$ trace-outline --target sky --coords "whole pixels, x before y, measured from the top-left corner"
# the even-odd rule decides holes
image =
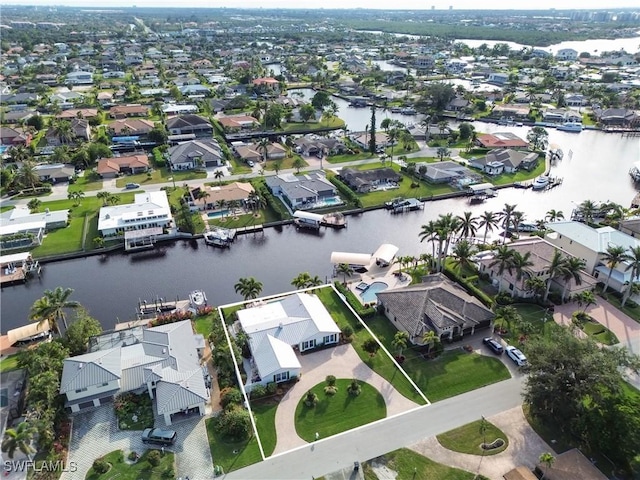
[[[551,8],[562,9],[603,9],[614,10],[618,8],[634,8],[640,11],[640,2],[636,0],[613,0],[607,3],[600,0],[537,0],[536,2],[499,0],[424,0],[420,1],[410,0],[396,0],[392,2],[380,0],[323,0],[319,2],[315,0],[183,0],[179,2],[172,0],[103,0],[99,2],[88,0],[2,0],[4,5],[51,5],[88,6],[96,8],[111,8],[136,6],[141,7],[192,7],[215,8],[221,7],[236,8],[305,8],[316,9],[321,6],[326,9],[338,8],[401,9],[429,9],[433,6],[437,9],[447,9],[451,6],[455,9],[527,9],[534,8],[542,10]]]

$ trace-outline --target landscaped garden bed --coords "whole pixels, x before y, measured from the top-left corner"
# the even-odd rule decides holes
[[[146,428],[154,426],[154,418],[151,398],[145,394],[138,395],[131,393],[125,393],[118,396],[113,403],[118,421],[119,428],[123,430],[143,430]]]
[[[138,480],[143,478],[150,480],[172,479],[176,478],[174,465],[175,459],[174,453],[169,451],[149,450],[143,453],[137,461],[125,461],[123,450],[116,450],[94,461],[94,465],[89,471],[86,476],[86,480],[108,480],[112,479],[125,480]],[[105,473],[98,473],[101,471]]]
[[[496,426],[485,420],[478,420],[437,436],[437,440],[443,447],[456,452],[475,455],[494,455],[503,451],[507,448],[509,443],[506,435]]]

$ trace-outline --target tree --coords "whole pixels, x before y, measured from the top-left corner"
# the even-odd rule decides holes
[[[379,343],[373,338],[367,338],[363,343],[363,350],[368,353],[369,353],[370,357],[374,357],[377,353],[380,347]]]
[[[514,251],[507,246],[502,245],[497,248],[493,261],[488,265],[492,268],[497,265],[498,267],[498,273],[500,276],[499,292],[501,292],[503,283],[504,275],[507,270],[510,274],[512,271],[513,263],[513,257]]]
[[[311,101],[311,105],[315,108],[313,109],[321,110],[330,105],[332,101],[328,93],[321,91],[316,92]]]
[[[311,280],[311,276],[308,272],[305,272],[301,273],[292,280],[291,284],[297,288],[297,289],[301,289],[306,288],[308,287]]]
[[[548,471],[551,467],[555,461],[555,457],[550,453],[549,452],[545,452],[540,455],[539,459],[540,463],[544,464],[545,466],[545,470],[542,477],[541,476],[541,480],[545,480],[544,479]]]
[[[219,185],[222,185],[222,179],[224,176],[224,175],[223,171],[219,170],[216,170],[214,173],[214,178],[219,181]]]
[[[370,131],[369,142],[369,150],[371,154],[375,154],[377,149],[376,141],[377,143],[376,134],[376,108],[375,104],[372,104],[371,109]]]
[[[535,150],[545,150],[548,144],[548,132],[542,127],[536,126],[531,129],[527,135],[527,139],[531,146]]]
[[[528,278],[524,281],[524,287],[526,291],[533,293],[534,297],[539,298],[545,293],[546,285],[545,281],[541,277],[536,276]]]
[[[570,256],[566,261],[563,269],[562,278],[565,283],[562,296],[562,301],[565,302],[572,280],[578,287],[582,282],[582,278],[581,271],[586,267],[586,261],[577,257]]]
[[[457,267],[459,276],[466,269],[473,269],[473,261],[470,259],[476,254],[476,248],[467,239],[463,239],[456,243],[453,249],[452,254],[454,258],[454,263]]]
[[[78,308],[75,321],[73,321],[65,331],[64,345],[68,348],[71,356],[83,354],[87,351],[89,339],[94,336],[99,335],[102,331],[102,327],[99,321],[89,315],[87,311],[82,308]]]
[[[234,289],[236,293],[240,293],[244,298],[245,300],[257,298],[261,293],[264,285],[253,277],[249,277],[247,278],[240,278],[238,282],[234,285]]]
[[[637,279],[640,274],[640,246],[634,246],[629,249],[628,257],[626,260],[628,264],[625,270],[631,272],[631,281],[628,286],[624,291],[621,305],[623,308],[633,292],[634,288]]]
[[[156,126],[147,133],[147,137],[149,141],[153,142],[157,145],[163,145],[167,143],[168,138],[168,134],[166,130],[163,126]]]
[[[431,261],[435,261],[434,260],[436,256],[435,250],[436,246],[435,244],[437,236],[437,224],[433,221],[429,221],[429,223],[421,226],[421,230],[419,234],[420,242],[427,240],[431,243],[432,249]]]
[[[29,187],[35,191],[36,186],[41,183],[33,162],[29,161],[25,161],[20,169],[18,173],[18,180],[20,184],[24,187]]]
[[[436,153],[440,161],[443,161],[445,157],[448,157],[451,153],[451,152],[448,148],[444,147],[438,147]]]
[[[301,168],[302,168],[306,165],[304,160],[299,156],[296,156],[296,157],[292,163],[292,167],[295,168],[297,173],[299,173]]]
[[[611,276],[614,270],[620,263],[630,260],[630,256],[626,253],[626,249],[624,247],[617,245],[608,245],[606,251],[602,255],[602,260],[605,264],[609,270],[603,291],[606,292],[608,288]]]
[[[466,140],[470,138],[471,138],[474,128],[470,123],[464,122],[459,125],[459,139],[462,140]]]
[[[493,231],[494,228],[498,226],[499,218],[494,212],[486,211],[479,217],[479,226],[480,228],[484,227],[484,232],[483,241],[486,245],[486,239],[489,231]]]
[[[278,159],[279,160],[275,160],[273,164],[273,169],[275,172],[277,176],[279,172],[282,168],[282,160]]]
[[[354,271],[350,265],[346,263],[342,263],[337,266],[336,273],[342,275],[343,275],[343,283],[345,284],[347,283],[346,278],[347,280],[347,276],[351,276],[354,272]]]
[[[59,325],[60,320],[63,324],[66,330],[67,326],[65,309],[74,309],[80,307],[80,302],[69,300],[69,296],[73,293],[74,289],[68,288],[56,287],[53,291],[45,289],[43,297],[35,301],[31,308],[30,319],[33,321],[38,321],[39,325],[48,319],[51,330],[60,334]]]
[[[583,218],[584,222],[588,224],[593,222],[595,214],[598,210],[597,205],[593,201],[589,200],[585,200],[579,205],[577,209]]]
[[[566,264],[566,260],[558,249],[555,249],[552,259],[547,268],[547,272],[548,276],[546,289],[543,301],[546,302],[549,294],[551,285],[553,280],[563,275],[565,268]]]
[[[583,291],[574,295],[574,299],[580,307],[584,307],[582,311],[584,313],[588,307],[597,303],[596,298],[593,292],[589,290]]]
[[[502,306],[495,310],[496,317],[495,318],[496,323],[499,322],[505,324],[510,331],[514,325],[521,323],[522,318],[518,311],[515,307],[511,306]]]
[[[299,113],[300,117],[304,123],[306,123],[315,116],[315,110],[313,106],[309,104],[304,104],[306,105],[302,105],[299,109]]]
[[[31,214],[32,213],[36,213],[39,209],[42,203],[38,198],[33,198],[28,202],[27,206]]]
[[[502,221],[502,225],[505,230],[508,229],[511,224],[511,218],[516,210],[517,205],[505,204],[503,210],[499,214],[500,218]],[[503,239],[503,245],[506,241],[506,233]]]
[[[409,340],[409,334],[405,331],[397,331],[392,341],[392,346],[398,350],[398,355],[397,353],[398,358],[402,357],[402,353],[407,344]]]
[[[84,196],[85,195],[83,191],[73,191],[68,193],[68,199],[73,200],[74,200],[74,206],[77,206],[76,207],[80,205],[80,201]]]
[[[529,251],[522,255],[519,251],[514,251],[511,260],[511,265],[515,273],[515,282],[519,281],[525,278],[526,275],[528,275],[526,269],[534,265],[534,262],[530,260],[531,252]],[[515,285],[512,291],[512,297],[516,296],[515,295]],[[524,279],[521,285],[524,291]]]
[[[423,344],[427,345],[429,353],[431,351],[434,346],[440,343],[440,337],[436,334],[434,330],[427,330],[424,334],[422,338],[422,340]]]
[[[477,226],[478,219],[473,216],[473,212],[465,211],[462,216],[457,217],[460,221],[460,226],[457,232],[464,238],[469,237],[475,237],[477,230]]]
[[[563,212],[559,210],[551,209],[546,213],[545,220],[547,220],[550,222],[554,222],[562,220],[565,218]]]
[[[7,453],[9,458],[13,459],[16,450],[19,450],[27,456],[30,461],[31,459],[31,455],[37,451],[31,445],[35,434],[35,430],[29,422],[23,421],[15,428],[10,428],[5,431],[1,447],[2,452]]]

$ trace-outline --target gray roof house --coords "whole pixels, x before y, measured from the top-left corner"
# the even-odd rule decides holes
[[[358,192],[368,192],[375,189],[379,185],[397,184],[401,180],[401,175],[391,168],[387,167],[364,170],[359,170],[351,168],[342,168],[340,172],[340,176],[349,187]]]
[[[378,302],[383,309],[386,317],[400,330],[408,333],[410,341],[414,344],[423,345],[423,335],[429,331],[434,331],[439,338],[450,340],[468,334],[473,334],[476,329],[489,327],[495,315],[477,299],[469,294],[461,287],[440,273],[423,276],[422,283],[377,293]]]
[[[324,173],[320,171],[310,172],[303,175],[294,175],[290,173],[266,177],[266,183],[273,194],[281,198],[287,205],[293,209],[313,208],[315,204],[331,198],[336,197],[337,193],[335,186],[327,180]]]
[[[131,329],[109,333],[90,339],[91,352],[65,359],[59,392],[67,397],[66,406],[73,412],[110,402],[115,395],[126,392],[142,393],[147,392],[151,398],[155,398],[157,413],[163,416],[166,424],[171,425],[172,415],[198,409],[201,416],[205,414],[205,404],[209,399],[209,392],[206,386],[200,363],[200,347],[203,343],[193,331],[189,320],[149,328],[135,327]]]
[[[213,128],[210,122],[201,116],[193,114],[188,114],[175,117],[169,118],[166,123],[169,131],[171,135],[195,134],[197,136],[212,136]]]
[[[532,152],[523,152],[507,148],[491,150],[485,157],[480,157],[469,159],[469,166],[480,169],[490,175],[498,175],[504,172],[512,173],[520,169],[532,170],[537,164],[539,154]]]
[[[224,165],[225,162],[223,153],[218,143],[215,139],[200,139],[179,144],[170,148],[168,152],[170,166],[172,170],[190,170],[196,168],[200,164],[204,167],[216,167]]]
[[[416,164],[416,168],[421,177],[432,183],[454,183],[459,187],[481,180],[481,175],[454,161],[442,161],[444,162],[424,163]],[[423,165],[426,169],[421,169]]]

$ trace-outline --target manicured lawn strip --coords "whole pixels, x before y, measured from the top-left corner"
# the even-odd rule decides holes
[[[369,159],[377,158],[377,155],[373,155],[368,152],[363,152],[356,154],[345,154],[329,156],[324,160],[332,164],[362,160]]]
[[[505,442],[503,446],[499,448],[484,451],[484,456],[494,455],[503,451],[508,447],[508,438],[499,428],[485,420],[485,433],[481,433],[481,428],[482,420],[479,420],[444,433],[436,437],[438,441],[443,447],[456,452],[483,456],[483,451],[480,446],[483,443],[491,443],[497,439],[501,439]]]
[[[181,183],[187,180],[202,179],[207,177],[207,173],[202,171],[175,171],[171,172],[164,168],[152,170],[150,178],[147,173],[145,173],[121,177],[116,180],[116,186],[123,189],[127,183],[137,183],[143,186],[146,184],[169,183],[175,182],[178,187]],[[169,179],[173,177],[173,181]]]
[[[599,296],[605,299],[612,305],[616,308],[624,313],[633,319],[640,324],[640,308],[638,305],[634,305],[634,303],[629,302],[623,307],[621,307],[621,299],[610,293],[605,293],[599,292]]]
[[[221,465],[225,473],[262,461],[262,459],[257,440],[255,436],[244,442],[230,443],[224,441],[218,434],[214,427],[216,418],[208,418],[205,421],[211,453],[215,465]]]
[[[275,424],[275,416],[279,402],[266,399],[252,402],[251,407],[254,417],[265,456],[268,457],[273,453],[277,442],[277,434]]]
[[[373,370],[388,381],[404,396],[420,405],[424,405],[425,401],[414,388],[409,381],[398,369],[390,357],[381,350],[373,357],[363,350],[362,346],[364,341],[370,338],[370,334],[362,326],[358,320],[345,305],[332,288],[318,289],[316,293],[330,313],[334,320],[341,329],[348,325],[352,327],[354,331],[353,340],[352,344],[362,361],[366,364]]]
[[[586,334],[593,337],[597,341],[605,345],[614,345],[620,342],[619,341],[615,334],[607,328],[601,324],[595,321],[590,321],[585,323],[582,329]]]
[[[545,337],[550,337],[557,328],[563,328],[553,321],[552,314],[542,307],[534,304],[514,304],[512,305],[518,312],[522,318],[523,322],[528,322],[531,326],[532,330],[529,335],[541,335]],[[501,336],[509,343],[517,342],[523,333],[518,330],[518,325],[508,325],[499,318],[495,323],[496,326],[502,327],[507,329],[508,333]]]
[[[407,356],[402,366],[409,375],[425,394],[429,400],[433,402],[441,400],[510,378],[509,371],[501,361],[495,358],[467,352],[460,350],[445,351],[440,357],[432,360],[426,360],[421,356]]]
[[[11,205],[2,205],[4,206],[0,206],[0,213],[2,213],[8,211],[9,211],[15,208],[15,206]]]
[[[174,470],[175,457],[173,452],[165,450],[160,463],[157,467],[153,467],[147,460],[147,455],[153,450],[148,450],[144,452],[138,461],[132,464],[125,461],[122,450],[118,450],[101,457],[113,466],[107,473],[100,475],[90,468],[85,478],[87,480],[107,480],[111,479],[126,480],[137,480],[141,479],[154,480],[159,480],[169,478],[175,478],[175,468]]]
[[[257,212],[257,216],[251,213],[240,215],[238,217],[228,216],[208,220],[208,224],[212,226],[218,226],[226,228],[237,229],[242,230],[244,227],[256,225],[262,225],[269,222],[273,222],[278,220],[271,208],[267,208]]]
[[[245,308],[246,304],[237,305],[228,307],[222,309],[222,314],[226,325],[231,325],[236,320],[235,313],[239,310]]]
[[[335,395],[331,396],[324,393],[325,382],[319,383],[310,390],[318,396],[318,404],[313,407],[307,407],[304,402],[305,396],[301,399],[296,408],[295,417],[296,431],[301,438],[309,442],[315,441],[315,432],[319,433],[320,438],[325,438],[346,431],[350,430],[386,417],[386,405],[384,399],[376,388],[362,381],[357,381],[361,387],[361,393],[357,396],[353,396],[348,393],[347,389],[352,379],[337,379],[336,384],[338,389]]]
[[[392,470],[398,473],[398,479],[415,480],[473,480],[476,474],[459,469],[451,467],[438,463],[411,450],[403,448],[398,450],[388,453],[383,456],[387,466]],[[365,463],[364,470],[366,480],[378,479],[373,473],[370,466]]]
[[[17,353],[3,358],[0,362],[0,373],[2,373],[15,370],[19,367],[17,365],[18,357]]]
[[[202,335],[207,339],[209,335],[212,331],[214,322],[217,317],[212,313],[204,316],[199,316],[195,318],[194,323],[196,332]]]
[[[81,176],[76,179],[75,183],[68,185],[68,193],[79,191],[83,192],[101,190],[103,187],[103,183],[102,179],[92,181],[86,176]]]
[[[279,160],[269,160],[262,164],[265,171],[275,171],[275,162],[278,161],[280,162],[280,170],[295,168],[292,163],[298,158],[303,158],[298,155],[290,156]],[[303,159],[303,168],[309,164]]]

